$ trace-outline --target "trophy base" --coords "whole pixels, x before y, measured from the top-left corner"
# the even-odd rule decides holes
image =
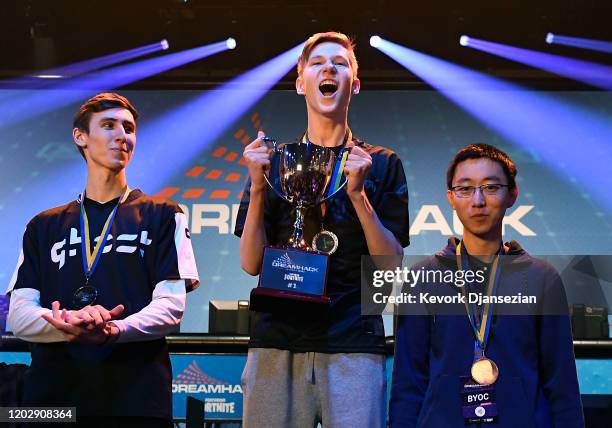
[[[250,297],[250,302],[249,306],[251,310],[259,312],[280,312],[288,310],[293,311],[300,307],[308,308],[311,307],[318,307],[322,310],[326,310],[331,303],[331,298],[327,296],[315,295],[297,292],[276,290],[262,287],[258,287],[251,290]]]
[[[281,312],[291,307],[302,306],[327,307],[331,302],[331,298],[326,295],[326,284],[329,256],[321,252],[274,246],[265,246],[258,287],[251,292],[251,308],[256,311],[271,312]]]

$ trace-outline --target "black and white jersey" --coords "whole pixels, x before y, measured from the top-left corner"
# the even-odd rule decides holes
[[[81,416],[144,416],[171,419],[171,368],[165,338],[103,346],[61,342],[31,344],[32,364],[25,374],[23,406],[75,406]],[[184,280],[188,291],[196,287],[199,282],[186,216],[174,202],[144,195],[140,190],[133,190],[118,208],[100,258],[88,284],[98,289],[97,303],[109,309],[123,303],[125,309],[121,319],[137,313],[151,303],[154,289],[158,283],[168,280]],[[41,308],[50,308],[53,301],[58,300],[62,308],[72,309],[74,292],[85,284],[80,225],[80,203],[76,200],[65,205],[42,212],[30,221],[24,234],[22,255],[7,291],[28,290],[39,293]],[[100,204],[86,199],[85,206],[88,217],[93,247],[99,238],[103,222],[118,200]]]
[[[153,290],[159,281],[185,279],[191,288],[198,285],[199,280],[185,215],[174,202],[147,196],[137,189],[132,191],[125,201],[118,208],[108,238],[97,266],[88,284],[97,287],[99,294],[96,303],[110,309],[121,303],[125,306],[124,318],[139,311],[150,302]],[[65,205],[42,212],[30,221],[24,233],[22,258],[8,290],[23,288],[31,288],[40,291],[40,305],[49,309],[53,301],[58,300],[62,308],[72,309],[73,293],[86,283],[82,257],[80,226],[80,203],[75,200]],[[93,246],[99,239],[100,227],[90,232]],[[88,213],[94,214],[93,209],[87,208]],[[100,222],[92,221],[90,225]]]

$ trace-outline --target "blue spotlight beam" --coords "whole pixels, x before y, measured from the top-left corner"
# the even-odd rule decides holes
[[[183,166],[193,161],[193,158],[203,151],[272,88],[296,63],[303,44],[293,48],[248,72],[176,109],[163,116],[139,123],[138,138],[135,157],[127,172],[129,184],[143,189],[146,193],[155,193],[166,184],[169,179],[182,172]],[[3,217],[13,219],[15,224],[23,224],[39,211],[65,202],[67,197],[75,196],[81,191],[84,184],[86,167],[80,158],[66,165],[54,173],[33,178],[28,183],[28,193],[38,196],[24,208],[20,202],[24,195],[15,193],[6,198]],[[7,259],[16,259],[18,254],[5,254],[0,250],[0,254]],[[226,47],[226,40],[221,43]]]
[[[612,90],[612,67],[581,60],[573,59],[557,55],[550,54],[478,39],[468,36],[465,46],[469,47],[501,57],[537,68],[603,89]]]
[[[0,86],[6,89],[21,89],[25,87],[29,89],[36,89],[45,87],[62,82],[54,79],[68,78],[73,77],[113,65],[156,52],[167,49],[168,45],[166,40],[162,40],[151,44],[87,60],[51,69],[43,70],[21,78],[0,81]]]
[[[250,71],[172,111],[162,117],[155,118],[139,124],[137,146],[134,160],[128,169],[129,182],[153,194],[166,184],[168,179],[181,170],[181,165],[188,163],[226,130],[262,97],[295,65],[302,48],[301,44]],[[82,190],[86,168],[80,157],[53,174],[32,178],[28,185],[30,193],[38,196],[28,206],[23,220],[48,207],[64,203],[69,192],[76,194]],[[22,195],[16,194],[7,198],[5,207],[15,207],[16,213],[20,208],[19,201]],[[83,178],[75,180],[75,176]]]
[[[168,47],[167,41],[163,40],[151,44],[99,57],[52,69],[46,70],[37,74],[61,75],[65,77],[70,77],[82,74],[113,65],[156,52],[167,49]]]
[[[601,203],[612,209],[612,199],[609,195],[609,190],[612,186],[612,175],[605,173],[612,163],[612,151],[609,145],[609,140],[612,133],[612,121],[608,118],[560,101],[542,93],[529,91],[521,87],[439,59],[382,39],[379,49],[390,57],[426,82],[487,126],[493,128],[509,141],[527,151],[536,153],[551,170],[566,180],[577,183],[584,193],[593,192]]]
[[[205,150],[225,131],[260,100],[289,70],[295,66],[303,45],[302,43],[213,90],[208,91],[201,96],[159,118],[144,124],[139,131],[139,151],[130,170],[130,175],[146,192],[154,193],[160,190],[173,177]]]
[[[546,37],[546,42],[550,44],[555,44],[567,46],[608,53],[612,53],[612,41],[607,41],[590,39],[567,36],[548,33]]]
[[[4,112],[0,119],[0,128],[43,114],[71,103],[81,101],[90,97],[97,91],[110,90],[210,56],[228,49],[226,41],[224,41],[200,47],[111,68],[65,81],[48,90],[42,90],[24,98],[14,99],[0,104],[0,111]]]

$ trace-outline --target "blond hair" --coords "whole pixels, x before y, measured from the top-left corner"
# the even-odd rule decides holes
[[[357,75],[358,65],[354,50],[355,46],[354,41],[345,34],[338,32],[324,32],[322,33],[317,33],[311,36],[306,42],[297,63],[297,71],[300,76],[304,67],[308,61],[311,53],[317,45],[327,42],[336,43],[346,48],[349,52],[349,57],[351,68],[355,78]]]

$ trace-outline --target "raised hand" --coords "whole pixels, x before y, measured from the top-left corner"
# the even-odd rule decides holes
[[[344,174],[346,175],[347,179],[346,191],[349,197],[361,194],[364,189],[364,184],[369,170],[372,164],[372,159],[370,155],[362,149],[355,145],[354,141],[349,141],[346,146],[346,148],[351,150],[347,158],[344,169]]]
[[[260,191],[265,189],[266,183],[263,175],[269,170],[270,166],[271,149],[268,148],[263,140],[265,133],[259,130],[257,138],[245,147],[243,154],[246,161],[247,167],[251,181],[251,191],[256,190]]]

